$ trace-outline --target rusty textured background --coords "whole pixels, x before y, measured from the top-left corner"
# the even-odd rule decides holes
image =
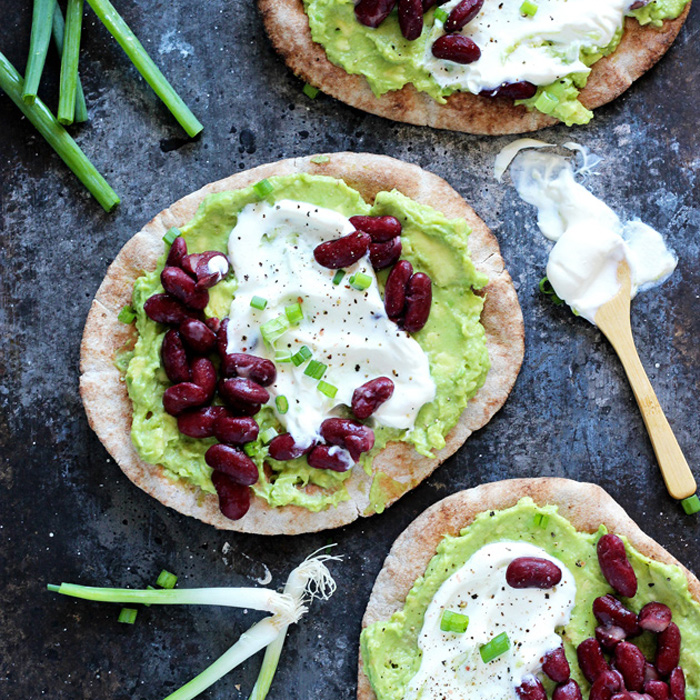
[[[29,699],[156,700],[173,691],[222,653],[251,622],[252,615],[206,608],[143,608],[134,627],[117,624],[118,607],[61,599],[43,590],[46,583],[64,580],[88,584],[139,587],[153,582],[162,567],[178,573],[181,585],[251,585],[269,569],[275,586],[282,584],[291,566],[327,541],[337,542],[346,562],[333,568],[339,585],[332,602],[320,605],[292,634],[269,700],[354,697],[359,621],[372,584],[392,541],[419,512],[446,494],[483,482],[516,476],[559,475],[597,482],[607,488],[648,532],[700,573],[700,518],[688,518],[665,493],[645,431],[619,363],[605,340],[593,327],[539,296],[536,285],[543,273],[548,245],[535,226],[532,208],[522,205],[508,183],[498,184],[490,176],[494,156],[510,138],[488,139],[397,124],[359,112],[322,95],[312,102],[270,48],[253,2],[120,0],[115,4],[206,127],[201,139],[190,143],[89,9],[85,11],[81,65],[91,122],[72,130],[80,144],[123,198],[114,214],[106,216],[5,96],[0,95],[0,499],[0,697]],[[521,376],[505,409],[431,478],[386,513],[336,531],[298,537],[265,538],[221,533],[160,506],[126,480],[89,429],[77,392],[79,338],[90,301],[119,247],[158,211],[185,194],[227,174],[279,158],[343,149],[389,154],[420,165],[448,179],[496,231],[526,317],[527,351]],[[623,215],[637,216],[664,232],[681,257],[677,273],[662,287],[633,302],[633,325],[642,359],[696,475],[700,370],[698,165],[700,161],[697,85],[700,63],[697,5],[680,37],[663,61],[614,104],[599,110],[588,128],[550,128],[540,135],[557,143],[574,137],[606,159],[591,187]],[[1,0],[0,48],[22,72],[28,45],[31,2]],[[202,696],[214,700],[247,698],[260,663],[254,659]],[[41,93],[55,109],[58,60],[52,51]]]

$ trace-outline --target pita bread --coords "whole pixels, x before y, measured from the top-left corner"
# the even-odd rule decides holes
[[[81,345],[80,391],[90,425],[130,480],[165,505],[219,528],[259,534],[294,534],[338,527],[353,521],[368,508],[371,478],[357,467],[346,483],[352,499],[316,514],[298,506],[270,507],[262,500],[254,497],[249,513],[240,521],[227,520],[219,511],[217,497],[168,476],[165,469],[141,461],[130,439],[132,408],[123,379],[114,364],[115,353],[135,339],[135,329],[117,321],[118,312],[131,301],[133,282],[146,270],[153,269],[164,250],[163,235],[170,227],[183,225],[193,217],[203,199],[211,193],[244,188],[270,176],[307,172],[341,179],[360,192],[366,201],[373,201],[378,191],[397,189],[414,200],[435,207],[451,218],[464,218],[472,228],[469,244],[473,263],[491,279],[485,290],[487,297],[481,319],[486,331],[486,343],[492,366],[484,386],[469,403],[436,459],[423,458],[406,443],[390,443],[374,460],[373,468],[404,484],[406,491],[420,483],[476,430],[484,426],[505,402],[519,372],[524,350],[523,320],[517,297],[494,236],[455,190],[440,178],[416,166],[386,157],[366,154],[341,153],[329,155],[329,163],[313,164],[311,157],[286,160],[261,166],[210,184],[180,200],[162,212],[126,243],[110,267],[95,297],[88,316]],[[401,497],[398,492],[387,505]]]
[[[354,107],[392,120],[476,134],[500,135],[530,132],[555,124],[558,120],[536,111],[530,112],[523,106],[514,106],[512,99],[480,97],[466,92],[453,93],[442,105],[426,94],[415,90],[411,84],[376,98],[363,76],[350,74],[329,61],[323,47],[312,40],[309,23],[301,0],[258,0],[264,23],[274,47],[297,76],[326,93]],[[674,41],[690,9],[690,2],[677,20],[666,21],[659,30],[649,25],[642,27],[635,19],[626,18],[623,38],[617,50],[594,65],[587,86],[581,91],[580,100],[588,109],[594,109],[615,99],[660,59]]]
[[[680,567],[688,578],[690,594],[700,602],[700,581],[666,550],[643,532],[610,495],[597,485],[558,478],[533,478],[499,481],[456,493],[431,506],[409,525],[394,543],[375,582],[362,623],[363,629],[377,621],[389,619],[393,613],[402,608],[407,595],[417,579],[423,575],[444,535],[456,535],[480,513],[490,510],[501,510],[514,506],[521,498],[529,496],[539,505],[555,505],[559,507],[559,514],[568,519],[577,530],[594,533],[602,523],[613,533],[625,535],[636,549],[649,558]],[[358,700],[377,700],[364,671],[360,656],[358,680]]]

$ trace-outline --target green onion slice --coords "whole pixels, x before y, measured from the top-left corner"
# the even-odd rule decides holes
[[[327,365],[323,363],[316,360],[311,360],[305,370],[304,374],[315,379],[320,380],[323,376],[327,368]]]
[[[285,307],[285,313],[289,322],[293,325],[297,325],[304,317],[301,305],[299,302],[292,304]]]
[[[469,624],[469,617],[460,613],[454,612],[446,609],[443,613],[440,624],[440,629],[444,632],[450,632],[462,634],[466,631]]]
[[[538,5],[530,0],[524,0],[520,7],[520,11],[522,15],[531,17],[535,16],[538,10]]]
[[[247,443],[243,446],[244,452],[251,458],[255,456],[260,446],[260,441],[252,441]]]
[[[122,608],[119,613],[118,622],[128,624],[134,624],[138,613],[137,609],[129,608]]]
[[[542,513],[537,513],[534,517],[534,524],[538,527],[542,529],[546,529],[549,521],[549,515]]]
[[[317,384],[317,389],[322,393],[331,399],[335,397],[338,391],[337,387],[322,380]]]
[[[269,427],[260,433],[260,440],[263,444],[267,444],[273,440],[274,438],[278,436],[278,433],[274,427]]]
[[[274,361],[278,363],[288,363],[292,362],[292,355],[290,350],[286,349],[276,350],[275,355]]]
[[[301,365],[312,357],[312,353],[310,349],[306,346],[302,346],[298,352],[291,356],[292,363],[297,367]]]
[[[435,19],[440,21],[443,25],[448,18],[448,16],[449,16],[447,12],[441,8],[437,8],[435,11],[434,15]]]
[[[261,325],[260,329],[262,337],[267,344],[270,345],[274,344],[289,328],[289,323],[285,316],[280,315]]]
[[[372,278],[370,276],[360,272],[357,272],[350,277],[349,282],[352,287],[360,291],[364,291],[370,286],[372,282]]]
[[[175,227],[171,227],[166,233],[163,237],[163,240],[166,245],[170,246],[174,243],[175,239],[181,236],[181,231]]]
[[[266,179],[264,179],[253,185],[253,189],[260,198],[264,198],[268,195],[274,190],[274,186]]]
[[[162,570],[157,579],[156,584],[157,585],[165,589],[172,589],[175,587],[178,577],[170,572],[166,570]]]
[[[256,309],[260,310],[264,310],[267,306],[268,302],[267,299],[257,296],[253,296],[250,302],[250,306]]]
[[[480,654],[484,664],[489,662],[506,652],[511,646],[507,633],[503,632],[491,640],[487,643],[480,647]]]
[[[319,164],[325,164],[329,162],[330,162],[330,157],[325,155],[319,155],[315,156],[310,159],[312,163]]]
[[[278,395],[275,400],[275,404],[277,409],[280,414],[286,414],[289,408],[289,403],[287,398],[283,395]]]
[[[340,270],[337,270],[331,282],[335,285],[339,285],[345,276],[346,275],[346,271],[342,269],[338,269]]]
[[[302,91],[305,95],[311,99],[315,99],[319,93],[319,89],[307,83],[303,87]]]
[[[118,316],[118,319],[121,323],[128,324],[132,323],[136,319],[136,314],[133,309],[129,304],[123,307]]]
[[[697,494],[686,498],[681,501],[681,504],[686,514],[691,515],[700,512],[700,499]]]

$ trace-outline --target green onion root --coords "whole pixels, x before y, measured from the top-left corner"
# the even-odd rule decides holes
[[[68,0],[67,4],[65,28],[61,64],[59,90],[59,101],[57,114],[59,123],[66,125],[72,124],[74,120],[77,90],[79,54],[82,24],[83,0]]]
[[[36,99],[49,45],[51,35],[52,17],[57,0],[34,0],[29,53],[25,75],[24,86],[22,98],[31,105]]]

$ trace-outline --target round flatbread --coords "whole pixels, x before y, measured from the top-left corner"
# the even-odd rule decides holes
[[[130,480],[167,506],[220,528],[259,534],[295,534],[343,526],[364,514],[369,505],[371,478],[359,467],[345,483],[352,499],[316,513],[298,506],[270,507],[264,500],[254,497],[248,514],[239,521],[231,521],[220,514],[217,497],[206,493],[184,481],[171,479],[163,468],[142,461],[130,439],[132,407],[123,378],[114,364],[115,354],[135,339],[135,327],[119,322],[117,315],[131,300],[133,283],[145,271],[153,269],[164,250],[163,236],[170,227],[182,226],[191,219],[206,196],[212,193],[245,188],[265,178],[302,172],[342,179],[371,203],[378,192],[395,188],[415,201],[437,208],[449,218],[464,218],[473,229],[468,243],[473,262],[490,280],[484,291],[486,300],[482,315],[491,367],[484,385],[468,405],[454,429],[448,434],[446,447],[433,459],[422,457],[407,443],[391,443],[375,457],[373,468],[404,484],[408,491],[428,476],[439,464],[456,451],[473,432],[484,426],[505,402],[519,372],[524,350],[523,320],[517,296],[500,254],[498,243],[483,221],[444,180],[418,167],[391,158],[366,154],[340,153],[328,155],[328,163],[314,163],[312,157],[285,160],[246,171],[208,185],[164,210],[127,242],[109,268],[89,311],[81,346],[80,391],[90,426]],[[400,498],[397,493],[386,505]]]
[[[265,26],[273,45],[296,75],[325,93],[362,110],[397,121],[471,133],[493,135],[522,133],[536,130],[558,123],[556,119],[537,111],[529,112],[525,106],[515,106],[510,99],[482,97],[465,92],[453,93],[443,105],[411,86],[376,97],[363,76],[350,74],[329,61],[323,47],[312,40],[308,19],[301,0],[258,0]],[[659,30],[650,25],[642,26],[634,19],[627,17],[623,36],[617,51],[594,64],[587,86],[580,92],[580,101],[589,109],[594,109],[615,99],[659,60],[672,44],[688,14],[690,7],[689,2],[683,13],[675,20],[665,21]]]
[[[700,602],[700,581],[664,548],[645,534],[610,495],[597,485],[558,478],[530,478],[494,482],[456,493],[436,503],[416,518],[394,543],[375,582],[362,623],[363,629],[377,621],[389,619],[393,613],[402,608],[408,593],[418,578],[423,575],[439,544],[445,535],[457,536],[480,513],[490,510],[502,510],[516,505],[521,498],[530,496],[537,505],[557,505],[559,513],[579,531],[595,532],[602,523],[612,532],[626,536],[633,547],[649,558],[680,567],[688,579],[690,594]],[[362,658],[360,656],[358,680],[358,700],[377,700],[363,669]]]

